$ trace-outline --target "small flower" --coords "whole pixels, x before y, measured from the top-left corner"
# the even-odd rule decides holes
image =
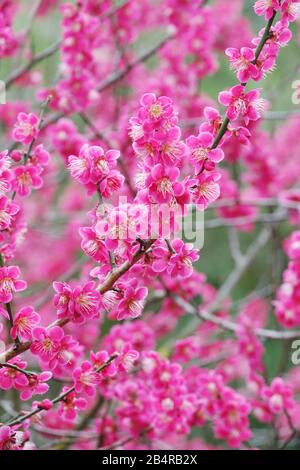
[[[40,316],[35,312],[33,307],[29,306],[27,307],[23,307],[14,317],[13,326],[11,330],[11,337],[15,340],[18,336],[21,341],[31,340],[32,336],[32,332],[33,328],[39,324],[40,320]]]
[[[98,291],[95,290],[95,284],[92,280],[83,286],[78,286],[73,289],[69,305],[69,316],[71,320],[78,323],[82,323],[89,319],[99,316],[99,311],[101,307],[101,297]]]
[[[138,360],[139,356],[139,352],[135,350],[131,349],[131,346],[128,342],[127,345],[126,343],[116,359],[116,365],[118,369],[118,370],[127,372],[131,370],[133,367],[135,362]]]
[[[177,181],[179,176],[180,172],[177,167],[169,167],[165,168],[162,164],[157,164],[152,168],[150,173],[147,177],[145,183],[146,188],[151,201],[155,203],[166,203],[168,204],[172,202],[176,196],[181,196],[184,191],[184,186]]]
[[[90,361],[84,361],[81,366],[76,368],[73,373],[74,384],[75,388],[75,392],[84,394],[91,397],[95,396],[96,392],[96,387],[99,381],[99,377]]]
[[[278,11],[280,6],[278,0],[257,0],[254,5],[254,10],[257,15],[262,16],[264,15],[266,20],[268,21],[273,15],[274,11]]]
[[[145,287],[138,287],[138,282],[135,278],[134,280],[127,284],[119,284],[118,287],[122,292],[121,296],[122,300],[118,303],[113,312],[115,311],[116,317],[118,320],[122,320],[126,318],[136,318],[141,315],[144,305],[144,301],[148,293],[148,289]]]
[[[79,232],[82,239],[81,246],[82,249],[86,255],[99,262],[106,263],[108,262],[108,251],[105,242],[105,238],[98,234],[93,227],[80,227]]]
[[[295,403],[292,397],[292,390],[290,386],[284,383],[283,379],[278,377],[272,380],[271,386],[266,386],[262,388],[261,394],[265,401],[267,401],[271,413],[277,414],[285,411],[289,412],[295,407]]]
[[[246,125],[248,125],[250,120],[256,120],[260,118],[262,113],[266,108],[267,103],[265,99],[260,98],[260,90],[252,90],[246,93],[245,92],[245,88],[241,85],[236,85],[228,91],[224,91],[219,94],[219,102],[227,107],[226,115],[231,121],[235,120],[241,116],[244,120]]]
[[[185,243],[180,239],[176,239],[171,241],[171,245],[174,251],[171,256],[169,262],[167,269],[167,273],[172,277],[187,278],[192,275],[193,271],[192,263],[199,259],[198,251],[193,248],[193,243]]]
[[[48,165],[50,158],[49,152],[44,148],[43,144],[40,144],[36,146],[31,154],[28,159],[28,163],[33,166],[42,168]]]
[[[88,405],[87,400],[81,397],[78,397],[75,392],[69,392],[60,403],[58,411],[59,415],[68,420],[72,421],[76,419],[77,415],[77,411],[81,411],[87,408]],[[68,391],[70,387],[64,386],[62,392],[63,393]]]
[[[61,342],[64,336],[63,329],[57,326],[55,326],[47,330],[42,327],[35,327],[32,332],[33,341],[30,348],[31,352],[36,355],[44,362],[49,363],[57,354],[59,350]]]
[[[298,0],[283,0],[281,4],[282,18],[283,22],[294,22],[300,15],[300,1]]]
[[[208,132],[201,132],[197,137],[191,136],[187,138],[186,143],[190,151],[190,158],[191,162],[195,168],[195,174],[202,172],[204,168],[205,169],[213,169],[216,163],[220,162],[224,158],[224,154],[222,150],[218,148],[211,149],[214,139],[212,134]]]
[[[5,196],[0,196],[0,230],[5,230],[9,228],[12,222],[15,215],[19,212],[20,208],[17,204],[11,203],[7,197]]]
[[[16,431],[11,428],[12,427],[6,426],[1,426],[0,429],[0,450],[17,450],[21,449],[23,442],[24,433],[20,431]]]
[[[193,202],[201,208],[207,208],[209,204],[217,200],[220,195],[220,187],[217,182],[220,178],[220,173],[213,173],[211,174],[201,174],[193,181],[194,185],[191,190]]]
[[[117,170],[113,170],[104,178],[103,179],[99,184],[99,190],[103,198],[108,198],[115,192],[119,190],[122,186],[125,180],[124,176],[118,171]],[[96,189],[92,187],[92,191],[88,191],[91,192]]]
[[[61,282],[53,282],[53,287],[56,293],[54,297],[54,304],[57,309],[57,313],[59,318],[63,318],[66,317],[69,309],[69,304],[71,297],[72,293],[72,289],[71,288],[67,283]]]
[[[16,191],[18,195],[23,196],[28,196],[31,192],[32,188],[37,189],[41,188],[43,184],[43,181],[39,174],[39,169],[34,166],[22,165],[24,166],[19,166],[15,168],[13,173],[12,188]]]
[[[52,373],[48,371],[45,371],[40,374],[32,374],[26,378],[28,378],[28,384],[25,389],[21,392],[20,396],[21,400],[25,401],[29,399],[34,395],[40,395],[45,394],[49,390],[49,386],[44,382],[46,382],[52,378]]]
[[[105,365],[109,359],[110,357],[107,351],[103,350],[96,353],[92,351],[90,355],[90,359],[93,365],[96,370],[101,369],[103,369],[102,370],[98,372],[99,376],[99,380],[102,376],[103,378],[107,377],[111,377],[115,375],[116,373],[116,368],[115,361],[111,361],[108,365]]]
[[[18,121],[13,131],[13,137],[17,142],[21,142],[24,144],[30,144],[33,139],[37,138],[39,131],[38,126],[39,120],[37,116],[33,113],[27,114],[21,111],[18,115]]]
[[[16,266],[11,266],[7,267],[0,267],[0,302],[5,303],[9,303],[13,298],[13,293],[22,291],[26,289],[27,285],[25,281],[17,279],[20,277],[20,269]]]
[[[244,46],[240,51],[235,48],[227,48],[225,52],[229,59],[232,69],[236,71],[238,80],[242,83],[248,82],[251,78],[256,81],[262,79],[262,72],[258,69],[254,63],[255,57],[255,50]]]
[[[143,120],[150,124],[150,125],[161,121],[166,120],[172,116],[173,112],[172,100],[165,96],[161,96],[158,98],[152,93],[147,93],[142,96],[140,102],[142,107],[140,109],[138,115],[139,119]]]
[[[20,371],[9,367],[2,367],[0,370],[0,389],[5,390],[9,390],[13,388],[17,390],[21,390],[25,389],[28,384],[28,379],[26,375]],[[17,357],[8,362],[9,364],[17,366],[20,370],[26,369],[27,363],[19,358]]]

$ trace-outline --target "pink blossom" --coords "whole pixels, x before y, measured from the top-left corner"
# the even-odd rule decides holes
[[[67,394],[65,398],[60,402],[58,411],[60,416],[68,420],[72,421],[76,419],[78,411],[84,411],[87,407],[87,401],[82,397],[78,397],[75,392],[72,392]],[[61,393],[64,393],[68,391],[70,387],[64,386]]]
[[[232,68],[236,71],[238,80],[242,83],[245,83],[252,79],[256,81],[262,79],[262,74],[261,72],[254,63],[255,57],[255,50],[244,46],[240,51],[235,48],[228,48],[225,52],[229,59]]]
[[[112,377],[116,374],[117,370],[116,369],[115,361],[111,361],[107,366],[106,364],[110,357],[107,351],[103,350],[95,353],[92,350],[90,356],[90,360],[96,370],[101,369],[103,369],[102,370],[98,372],[99,376],[99,380],[101,380],[101,378]]]
[[[13,388],[17,390],[24,390],[27,386],[29,382],[27,376],[22,372],[12,368],[6,367],[2,367],[0,370],[0,388],[3,390],[9,390]],[[18,357],[16,357],[7,363],[17,366],[20,370],[26,369],[27,363]]]
[[[144,305],[145,298],[146,298],[149,290],[145,287],[139,287],[139,284],[137,280],[133,279],[130,283],[119,283],[118,288],[122,290],[120,295],[121,299],[113,311],[113,316],[115,311],[115,313],[117,320],[122,320],[126,318],[135,318],[141,315]]]
[[[32,337],[32,332],[33,328],[39,324],[40,320],[40,316],[35,312],[33,307],[29,306],[28,307],[24,307],[18,311],[14,317],[13,324],[11,331],[11,337],[14,339],[18,338],[23,341],[30,340]]]
[[[131,349],[131,345],[128,343],[126,343],[120,352],[116,360],[116,365],[119,371],[130,371],[133,367],[135,363],[138,359],[139,355],[138,351]]]
[[[218,148],[213,149],[211,148],[214,140],[213,135],[208,132],[201,132],[197,137],[193,136],[189,136],[186,142],[188,147],[190,151],[190,158],[191,162],[195,168],[195,174],[199,173],[203,171],[203,169],[210,170],[214,169],[215,163],[219,163],[224,158],[224,154],[222,150]]]
[[[140,102],[142,107],[140,108],[138,116],[140,120],[145,121],[144,127],[147,131],[153,128],[159,123],[163,122],[167,122],[173,115],[173,111],[172,100],[165,96],[161,96],[158,98],[152,93],[147,93],[142,96]]]
[[[209,204],[217,200],[220,194],[220,187],[217,182],[221,176],[219,173],[202,173],[193,181],[192,192],[192,198],[193,202],[201,208],[207,208]]]
[[[0,302],[5,303],[11,302],[13,298],[13,293],[22,291],[26,289],[27,284],[24,280],[19,280],[20,274],[21,276],[20,269],[16,266],[11,266],[7,267],[0,267]]]
[[[97,316],[101,307],[101,298],[99,293],[94,289],[94,282],[91,281],[83,286],[78,286],[72,289],[65,283],[56,282],[52,283],[54,288],[57,293],[54,298],[54,302],[57,308],[58,317],[63,318],[67,317],[77,323],[82,323],[89,319]]]
[[[38,189],[42,187],[43,181],[39,174],[39,169],[35,166],[22,165],[24,166],[19,166],[15,168],[13,173],[12,188],[16,191],[18,195],[23,196],[28,196],[31,192],[32,189]]]
[[[0,196],[0,230],[5,230],[9,228],[12,222],[15,215],[19,212],[20,208],[17,204],[11,203],[7,197],[5,196]]]
[[[23,439],[24,433],[20,431],[16,431],[12,428],[8,426],[1,426],[0,429],[0,450],[20,450],[22,447],[23,443]]]
[[[99,311],[101,307],[101,298],[99,293],[95,289],[95,284],[91,281],[84,285],[83,287],[79,286],[73,290],[69,310],[70,312],[76,322],[81,322],[87,319],[99,316]]]
[[[272,16],[274,12],[274,11],[278,11],[280,6],[278,0],[257,0],[254,5],[254,10],[256,14],[260,16],[264,15],[266,20],[268,21]]]
[[[290,22],[294,22],[300,15],[300,4],[299,0],[283,0],[281,4],[282,17],[283,21]]]
[[[32,354],[39,356],[40,360],[44,362],[49,363],[57,354],[59,350],[61,342],[64,336],[63,329],[57,326],[53,326],[48,330],[42,327],[35,327],[32,332],[33,341],[30,348]]]
[[[164,168],[162,164],[157,164],[152,168],[150,173],[147,177],[145,183],[150,200],[156,203],[171,203],[177,196],[181,196],[184,192],[184,188],[182,184],[177,181],[180,173],[179,169],[176,167],[172,167]]]
[[[227,107],[226,116],[231,120],[235,120],[241,116],[244,120],[247,126],[250,120],[256,120],[261,117],[261,113],[265,110],[266,106],[266,101],[260,97],[260,90],[252,90],[246,93],[245,94],[245,89],[242,85],[238,85],[233,87],[228,91],[224,91],[219,94],[219,102]]]
[[[96,392],[96,387],[99,381],[98,375],[92,364],[88,361],[84,361],[81,366],[75,369],[73,373],[74,384],[75,388],[75,392],[86,395],[90,397],[95,396]]]
[[[18,115],[18,121],[13,131],[13,137],[15,140],[24,144],[31,144],[32,140],[37,138],[39,131],[38,127],[39,119],[34,113],[27,114],[21,111]]]
[[[44,382],[46,382],[50,380],[52,376],[52,373],[48,371],[45,371],[40,374],[31,374],[28,378],[28,384],[25,389],[21,392],[20,396],[21,400],[25,401],[29,399],[34,395],[41,395],[46,393],[49,389],[49,385]]]
[[[262,396],[267,403],[271,412],[272,413],[277,414],[283,412],[283,411],[290,412],[293,410],[295,403],[292,396],[292,391],[289,385],[286,384],[281,378],[277,377],[272,382],[270,386],[263,387],[261,392]]]

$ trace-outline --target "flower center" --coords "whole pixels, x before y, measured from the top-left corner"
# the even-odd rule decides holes
[[[151,116],[151,117],[156,119],[160,117],[162,114],[163,110],[162,106],[158,103],[154,104],[150,107],[149,112]]]
[[[166,177],[163,177],[157,184],[157,190],[163,194],[165,197],[167,193],[171,193],[172,191],[172,184],[170,180]]]

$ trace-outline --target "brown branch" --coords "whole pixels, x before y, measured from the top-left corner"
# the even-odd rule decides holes
[[[183,299],[177,296],[174,296],[175,301],[188,312],[203,320],[212,322],[220,327],[236,333],[239,329],[239,325],[232,321],[218,317],[213,313],[221,306],[222,302],[226,299],[238,282],[246,270],[257,255],[259,251],[267,242],[271,236],[271,227],[263,229],[258,237],[250,246],[240,262],[231,273],[225,282],[219,290],[218,293],[213,302],[206,307],[206,309],[199,310]],[[256,328],[252,332],[260,337],[279,340],[288,340],[300,337],[300,331],[279,331],[260,328]],[[197,319],[194,321],[190,321],[182,336],[186,336],[192,332],[198,323]]]
[[[32,57],[31,60],[17,68],[4,82],[7,91],[11,87],[13,83],[17,80],[24,74],[32,69],[36,65],[40,62],[50,57],[59,50],[61,43],[61,39],[47,48]]]
[[[14,426],[20,424],[26,420],[37,414],[42,411],[44,411],[44,409],[40,407],[38,407],[27,413],[18,416],[18,417],[7,423],[8,426]],[[65,398],[71,393],[75,390],[75,386],[72,386],[71,388],[57,396],[57,397],[51,400],[51,401],[53,405],[61,401]],[[118,353],[113,353],[109,358],[109,359],[98,368],[96,370],[97,374],[98,373],[105,369],[112,361],[118,357]]]
[[[139,249],[132,258],[131,261],[127,261],[110,273],[107,277],[103,284],[98,287],[98,291],[103,294],[109,290],[111,290],[115,282],[124,274],[136,263],[145,255],[154,242],[156,240],[149,240],[140,245]],[[0,354],[0,362],[7,362],[11,359],[26,351],[31,347],[32,341],[28,341],[26,342],[20,343],[12,346],[12,347]],[[54,326],[63,326],[67,324],[70,320],[66,318],[57,320],[52,323],[47,327],[48,329]]]

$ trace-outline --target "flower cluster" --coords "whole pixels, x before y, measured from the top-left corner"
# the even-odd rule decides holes
[[[300,249],[299,251],[300,243],[300,231],[295,231],[285,242],[285,250],[290,260],[288,267],[283,274],[283,282],[277,291],[276,300],[274,301],[275,307],[275,313],[278,320],[284,326],[289,328],[300,325],[300,311],[299,307],[300,289]]]
[[[300,336],[298,332],[272,328],[273,305],[278,323],[287,328],[300,326],[300,232],[296,229],[283,244],[289,262],[272,301],[278,268],[283,269],[283,258],[276,264],[282,220],[294,226],[299,225],[299,116],[293,115],[282,124],[276,116],[271,130],[262,124],[271,106],[256,83],[275,68],[279,51],[292,40],[292,24],[300,15],[300,0],[253,0],[254,12],[266,26],[254,36],[242,1],[132,0],[123,2],[88,0],[70,3],[56,0],[39,1],[25,30],[15,35],[12,25],[20,23],[26,1],[4,0],[0,6],[0,58],[6,57],[6,69],[12,69],[4,79],[8,89],[14,86],[14,99],[0,106],[0,123],[5,144],[0,153],[0,402],[0,450],[24,450],[52,447],[52,436],[61,448],[83,449],[124,448],[244,449],[258,445],[292,447],[300,429],[300,374],[281,357],[274,373],[273,342]],[[60,16],[61,40],[35,54],[30,42],[32,23],[45,21]],[[223,65],[217,60],[224,51],[238,81],[218,94],[216,101],[210,95],[210,76]],[[197,216],[207,210],[206,243],[199,257],[198,243],[202,227],[192,221],[194,240],[181,228],[191,212]],[[60,63],[56,72],[50,67],[34,68],[41,60],[45,61],[57,51]],[[270,272],[265,246],[270,240],[275,248]],[[34,86],[41,101],[40,112],[30,101]],[[258,224],[266,221],[272,227],[257,236]],[[231,301],[251,287],[249,298]],[[246,270],[250,281],[237,286]],[[18,52],[20,67],[10,60]],[[41,27],[33,33],[44,35]],[[12,409],[17,403],[21,412]]]

